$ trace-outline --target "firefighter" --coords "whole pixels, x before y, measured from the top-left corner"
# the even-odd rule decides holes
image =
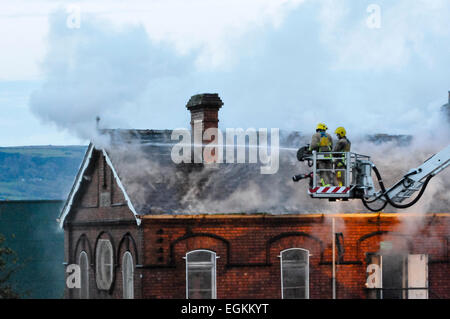
[[[327,128],[328,129],[326,125],[322,123],[319,123],[316,129],[316,133],[312,137],[310,147],[310,151],[325,152],[331,152],[333,148],[333,141],[331,135],[326,132]],[[330,186],[334,178],[331,170],[333,166],[331,156],[326,156],[330,160],[317,160],[317,169],[319,170],[320,184],[322,186]],[[324,169],[330,171],[320,171]]]
[[[350,152],[351,147],[351,143],[346,136],[346,131],[344,127],[339,127],[334,131],[337,136],[337,141],[333,149],[333,152]],[[345,154],[334,154],[335,160],[335,169],[339,169],[336,172],[336,181],[338,186],[342,186],[345,185],[345,171],[341,171],[340,169],[346,169]]]

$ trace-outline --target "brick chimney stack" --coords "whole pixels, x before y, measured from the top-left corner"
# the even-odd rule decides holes
[[[193,159],[193,163],[203,163],[210,164],[217,163],[218,158],[216,148],[206,150],[204,146],[207,145],[213,144],[217,145],[218,141],[218,110],[222,107],[223,103],[218,94],[214,93],[214,94],[205,93],[203,94],[198,94],[191,97],[186,106],[191,113],[191,124],[192,140],[194,144]],[[209,136],[203,134],[209,129],[214,129],[208,131]]]
[[[218,128],[218,110],[222,107],[223,103],[218,94],[216,93],[213,94],[206,93],[202,94],[198,94],[191,97],[186,106],[191,113],[191,122],[190,122],[192,131],[194,131],[194,124],[201,125],[201,129],[202,137],[204,131],[210,128]],[[203,143],[207,143],[211,141],[208,140],[203,140]]]

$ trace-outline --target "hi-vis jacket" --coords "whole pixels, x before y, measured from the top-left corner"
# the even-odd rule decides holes
[[[331,135],[325,132],[319,132],[313,134],[311,141],[310,148],[311,152],[312,151],[314,150],[320,152],[331,152],[333,148],[333,141]]]

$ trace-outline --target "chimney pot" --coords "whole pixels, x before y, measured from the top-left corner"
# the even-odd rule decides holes
[[[203,94],[198,94],[191,97],[187,104],[187,108],[192,112],[194,110],[201,108],[208,108],[215,109],[215,108],[219,109],[224,104],[217,93],[205,93]]]

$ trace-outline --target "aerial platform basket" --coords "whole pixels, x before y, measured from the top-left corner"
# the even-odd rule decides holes
[[[373,211],[381,211],[388,203],[393,207],[402,209],[410,207],[416,203],[422,196],[431,178],[438,174],[450,165],[450,145],[430,157],[420,166],[407,172],[400,180],[391,187],[387,189],[384,185],[380,172],[372,162],[369,156],[348,152],[323,152],[309,151],[309,145],[298,149],[297,156],[298,161],[306,161],[312,169],[311,173],[297,175],[292,178],[296,182],[306,178],[310,180],[308,194],[314,198],[325,198],[333,201],[339,199],[345,200],[352,199],[361,199],[365,207]],[[371,172],[375,173],[380,189],[376,191]],[[406,204],[401,203],[417,192],[419,192],[415,199]],[[381,201],[382,206],[378,208],[368,206]]]
[[[304,153],[299,156],[299,160],[308,162],[308,166],[312,167],[312,172],[301,176],[297,174],[298,180],[306,178],[310,179],[308,194],[313,198],[327,198],[331,200],[341,199],[346,200],[354,198],[360,198],[363,196],[370,196],[374,190],[374,187],[371,175],[371,162],[369,156],[358,154],[351,152],[319,152],[313,151],[310,153]],[[323,178],[327,183],[321,183]],[[340,173],[340,180],[336,179]]]

